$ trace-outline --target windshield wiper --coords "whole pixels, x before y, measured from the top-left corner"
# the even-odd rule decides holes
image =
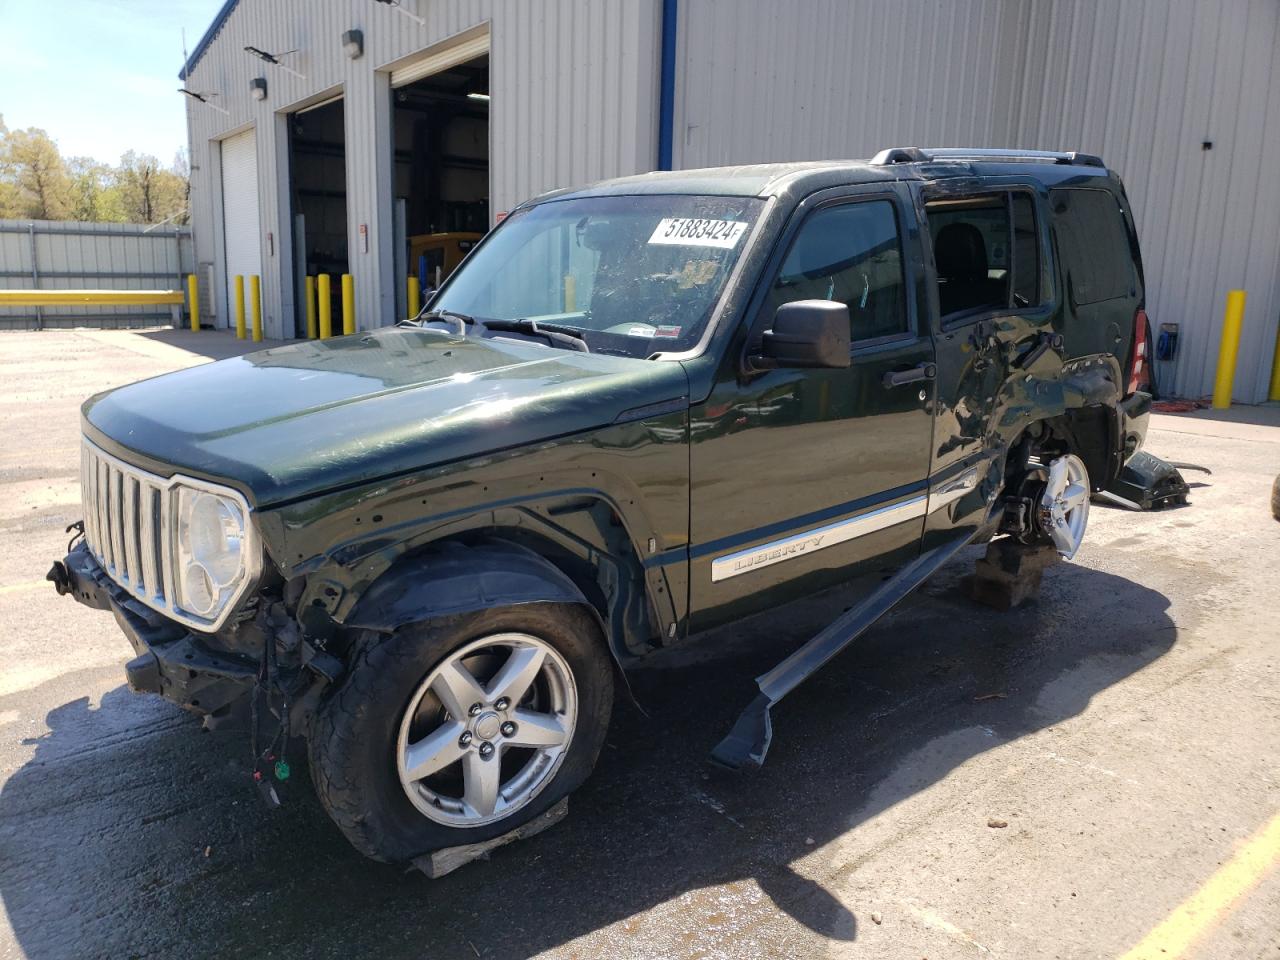
[[[466,334],[466,326],[479,323],[475,317],[455,311],[444,309],[439,309],[422,313],[409,322],[419,326],[432,321],[457,321],[457,333],[460,337]]]
[[[573,327],[544,323],[526,318],[496,319],[483,321],[483,326],[488,330],[510,331],[521,332],[544,337],[552,343],[569,347],[580,352],[589,353],[590,349],[582,332]]]

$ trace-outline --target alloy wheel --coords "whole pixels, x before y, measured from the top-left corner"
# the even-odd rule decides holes
[[[572,672],[562,655],[547,642],[528,634],[502,632],[470,642],[449,655],[430,672],[410,700],[401,720],[396,750],[397,773],[407,796],[421,813],[437,823],[460,828],[478,827],[506,818],[532,801],[553,779],[569,747],[577,720],[577,695]]]
[[[1090,502],[1090,485],[1086,468],[1082,460],[1073,454],[1068,454],[1054,460],[1049,464],[1047,482],[1039,503],[1039,517],[1041,529],[1047,533],[1056,549],[1064,559],[1072,559],[1080,547],[1087,524]]]

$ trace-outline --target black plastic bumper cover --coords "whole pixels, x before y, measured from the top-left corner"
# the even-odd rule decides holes
[[[49,574],[60,593],[70,593],[77,601],[92,608],[110,611],[137,654],[124,668],[131,691],[157,693],[185,708],[201,713],[215,712],[251,691],[256,675],[256,665],[244,659],[210,650],[199,637],[147,607],[110,580],[82,542]]]

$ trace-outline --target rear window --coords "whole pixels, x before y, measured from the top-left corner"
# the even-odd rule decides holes
[[[986,194],[951,196],[929,200],[926,209],[936,268],[940,308],[945,323],[958,322],[992,312],[1033,308],[1043,303],[1040,248],[1034,198],[1025,189]]]
[[[1103,190],[1068,188],[1049,191],[1058,249],[1062,262],[1069,296],[1075,304],[1087,304],[1135,295],[1135,270],[1128,232],[1119,203],[1113,194]]]

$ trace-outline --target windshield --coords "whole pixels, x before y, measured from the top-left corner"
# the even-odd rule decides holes
[[[431,304],[432,311],[466,315],[481,322],[527,320],[580,333],[592,352],[644,358],[658,351],[679,352],[696,344],[764,202],[755,198],[659,195],[581,198],[543,203],[511,215],[462,266]],[[489,335],[510,336],[510,328]]]

